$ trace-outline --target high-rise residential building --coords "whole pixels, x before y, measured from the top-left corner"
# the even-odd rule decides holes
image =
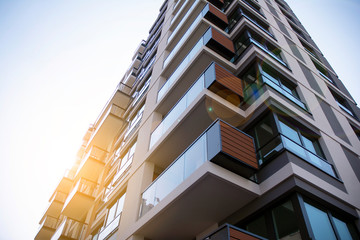
[[[75,164],[62,178],[49,201],[49,205],[40,222],[40,229],[35,239],[127,240],[262,239],[296,240],[301,239],[325,240],[338,239],[359,239],[360,193],[360,110],[319,49],[285,1],[278,0],[167,0],[163,4],[146,40],[141,41],[132,58],[130,66],[97,119],[84,136]]]

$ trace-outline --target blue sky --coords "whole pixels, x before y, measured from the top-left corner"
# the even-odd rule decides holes
[[[84,0],[40,1],[12,0],[14,1],[0,1],[0,145],[1,154],[0,187],[3,194],[0,203],[0,239],[12,240],[33,239],[38,230],[38,223],[54,188],[67,167],[73,163],[83,135],[89,125],[94,121],[129,65],[133,52],[142,39],[146,38],[149,30],[157,15],[163,0],[138,0],[136,5],[117,0]],[[357,71],[358,65],[360,27],[360,0],[288,0],[291,6],[356,100],[360,104],[360,88]]]

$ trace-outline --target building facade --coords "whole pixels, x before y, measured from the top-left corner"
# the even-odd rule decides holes
[[[142,41],[136,50],[127,71],[97,119],[84,136],[75,164],[62,178],[50,199],[35,239],[127,240],[260,239],[325,239],[359,239],[360,191],[360,110],[321,52],[285,1],[278,0],[167,0],[163,4],[147,39]]]

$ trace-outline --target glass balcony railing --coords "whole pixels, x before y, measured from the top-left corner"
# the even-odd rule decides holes
[[[151,76],[144,84],[144,85],[141,89],[136,95],[136,96],[133,101],[132,104],[132,106],[136,106],[135,105],[142,97],[148,88],[150,84]]]
[[[56,229],[58,222],[58,218],[53,217],[48,215],[49,216],[46,216],[41,224],[40,223],[39,230],[43,228],[44,227],[50,228],[52,229]]]
[[[247,19],[271,37],[275,39],[274,35],[270,33],[266,26],[262,26],[265,24],[261,24],[261,20],[256,20],[254,16],[253,18],[250,13],[246,13],[244,10],[240,9],[230,20],[229,18],[229,24],[227,28],[224,30],[228,33],[230,33],[235,27],[240,20],[244,17]]]
[[[204,132],[181,154],[172,162],[168,168],[164,170],[160,176],[152,182],[150,186],[142,193],[142,201],[140,211],[140,218],[166,197],[171,192],[208,160],[209,161],[246,178],[251,179],[254,173],[258,168],[253,141],[251,137],[228,124],[218,119]],[[231,139],[237,139],[236,143]]]
[[[66,201],[67,194],[62,192],[57,191],[50,200],[50,202],[49,200],[50,204],[54,201],[57,201],[63,203]]]
[[[61,224],[58,227],[56,231],[52,237],[51,240],[55,240],[64,239],[64,237],[68,239],[81,239],[83,238],[87,228],[87,224],[65,217]]]
[[[256,40],[252,37],[248,37],[246,38],[241,40],[241,43],[236,43],[242,46],[239,46],[236,52],[236,54],[231,61],[232,62],[236,62],[249,46],[252,44],[256,46],[276,60],[284,66],[288,68],[288,66],[281,58],[280,54],[276,54],[272,51],[268,49],[266,45],[262,44]]]
[[[265,17],[264,14],[260,11],[260,7],[258,6],[250,0],[241,0],[246,4],[252,9],[262,16]]]
[[[327,75],[322,72],[323,71],[318,70],[318,72],[320,75],[331,83],[334,84],[333,80],[327,76]]]
[[[266,84],[274,89],[279,92],[290,100],[294,103],[299,106],[306,111],[308,111],[306,104],[301,101],[298,97],[290,93],[283,88],[279,85],[279,81],[275,79],[271,76],[263,72],[261,76],[262,76],[262,81]]]
[[[161,88],[158,93],[157,100],[158,101],[160,100],[174,83],[179,76],[180,76],[181,72],[185,69],[188,64],[198,52],[202,47],[204,44],[204,37],[202,36],[199,41],[198,41],[187,55],[182,61],[171,75],[167,80],[166,82]]]
[[[207,158],[206,145],[206,134],[204,134],[197,140],[179,157],[143,192],[142,197],[142,201],[140,213],[140,218],[145,214],[162,200],[172,191],[179,185],[198,168],[205,162]]]
[[[120,222],[121,214],[119,214],[116,218],[101,231],[98,236],[97,240],[103,240],[107,238],[114,230],[118,228]]]
[[[305,148],[284,135],[283,134],[279,134],[271,140],[257,151],[257,155],[259,160],[259,164],[265,163],[268,159],[282,151],[287,150],[301,158],[307,162],[334,177],[337,178],[335,171],[332,165],[324,159]]]
[[[201,0],[196,0],[192,5],[185,15],[174,30],[171,33],[168,38],[167,43],[168,43],[173,39],[176,34],[180,29],[188,18],[188,17],[193,11],[197,5],[200,1]],[[185,4],[184,2],[183,7]],[[195,19],[194,23],[196,21]],[[186,31],[189,32],[189,31],[190,30]],[[180,43],[176,44],[179,45],[179,44]]]
[[[151,149],[154,145],[169,128],[179,117],[195,99],[205,87],[205,74],[202,74],[198,79],[186,93],[169,112],[158,126],[152,133],[150,139],[150,147]]]
[[[80,178],[70,193],[65,202],[64,206],[67,206],[76,193],[79,192],[86,195],[91,197],[95,197],[97,183],[87,180],[83,178]]]
[[[193,31],[193,30],[201,20],[203,17],[204,13],[202,11],[196,18],[184,34],[173,49],[167,57],[164,62],[163,67],[165,68],[168,64],[173,58],[177,53],[180,48],[183,44],[188,38]]]
[[[181,7],[175,15],[171,20],[170,25],[172,25],[174,21],[178,18],[181,13],[186,6],[189,1],[190,0],[185,0]],[[177,1],[180,2],[180,1],[181,0]]]
[[[144,109],[145,104],[137,113],[134,117],[129,124],[129,126],[127,130],[124,135],[124,141],[132,134],[140,123],[141,120],[143,115]]]

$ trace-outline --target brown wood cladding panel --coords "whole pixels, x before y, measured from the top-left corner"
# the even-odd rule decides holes
[[[241,240],[259,240],[259,238],[254,237],[245,233],[238,231],[232,228],[229,229],[230,233],[230,239]]]
[[[244,163],[256,169],[258,169],[258,165],[257,162],[253,162],[252,159],[250,159],[246,158],[246,154],[244,154],[240,153],[233,149],[231,149],[227,147],[223,147],[222,151],[236,158],[241,160]]]
[[[232,41],[224,35],[219,32],[216,30],[212,28],[211,30],[212,32],[212,37],[214,40],[222,45],[230,51],[234,53],[235,53],[235,51],[234,46]]]
[[[224,86],[236,93],[238,95],[242,97],[243,97],[243,91],[242,87],[241,80],[233,75],[229,72],[218,65],[216,63],[215,66],[216,80]]]
[[[255,150],[252,138],[242,133],[223,122],[220,121],[221,131],[221,137],[222,151],[242,161],[246,164],[255,168],[258,169],[258,165],[256,157]]]
[[[212,5],[210,3],[209,5],[209,11],[217,17],[223,21],[228,24],[228,20],[226,15],[218,9]]]
[[[244,135],[241,131],[239,134],[233,135],[235,139],[241,139],[242,142],[246,144],[248,145],[246,146],[253,148],[254,144],[253,143],[253,139],[245,134]],[[222,131],[230,133],[232,133],[237,130],[223,122],[222,123]]]

